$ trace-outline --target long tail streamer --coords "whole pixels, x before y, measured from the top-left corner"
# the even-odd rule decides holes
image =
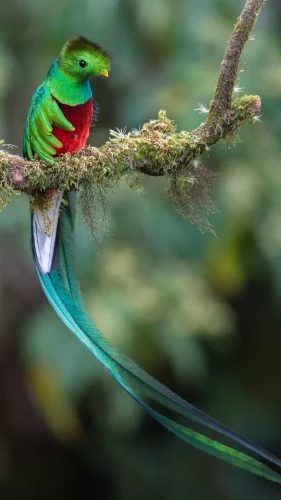
[[[58,234],[59,242],[59,264],[58,269],[47,274],[42,274],[35,261],[37,272],[44,291],[51,304],[59,316],[69,329],[81,340],[122,387],[154,418],[173,433],[191,445],[234,465],[275,482],[281,483],[281,476],[265,464],[242,452],[211,439],[180,424],[157,411],[146,401],[153,402],[190,420],[194,421],[227,437],[281,468],[281,461],[269,452],[225,426],[186,401],[148,374],[132,361],[112,346],[96,327],[90,318],[86,310],[75,271],[73,249],[74,245],[75,193],[66,193],[66,197],[68,204],[62,207],[59,222]],[[34,244],[32,240],[33,252],[34,254]]]

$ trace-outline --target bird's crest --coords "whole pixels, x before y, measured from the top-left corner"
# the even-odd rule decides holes
[[[74,35],[66,41],[61,51],[61,55],[64,56],[73,52],[84,51],[92,53],[94,55],[99,55],[109,62],[109,56],[107,52],[102,48],[101,48],[99,44],[93,42],[82,36],[78,35]]]

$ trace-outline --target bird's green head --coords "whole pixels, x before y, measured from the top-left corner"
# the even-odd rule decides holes
[[[69,76],[78,81],[82,81],[92,75],[98,76],[99,75],[108,76],[108,72],[110,68],[110,62],[108,54],[97,44],[90,41],[82,36],[74,35],[66,42],[61,51],[58,61],[60,69]]]

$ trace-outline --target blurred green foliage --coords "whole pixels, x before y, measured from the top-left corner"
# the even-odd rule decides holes
[[[220,212],[211,218],[217,236],[203,234],[174,212],[165,196],[166,183],[161,179],[143,178],[145,193],[136,194],[125,183],[108,196],[109,223],[98,250],[79,220],[77,231],[77,262],[83,290],[91,316],[107,337],[153,375],[207,412],[281,456],[280,426],[281,334],[281,199],[280,195],[281,65],[280,42],[281,2],[276,0],[265,4],[255,31],[255,41],[249,41],[243,54],[244,65],[239,82],[246,93],[262,96],[262,124],[247,124],[240,132],[241,141],[231,148],[220,142],[204,159],[206,165],[220,173],[221,179],[212,196]],[[224,500],[277,499],[280,495],[278,487],[227,465],[185,445],[148,417],[97,364],[93,357],[61,323],[43,296],[33,269],[29,247],[29,217],[27,201],[22,196],[4,210],[0,217],[0,497],[4,500],[31,499],[54,499],[171,500],[216,498]],[[93,90],[100,107],[100,118],[90,137],[90,144],[100,145],[107,139],[109,129],[140,126],[164,108],[180,129],[191,130],[203,119],[194,109],[201,103],[207,104],[212,96],[224,50],[235,20],[244,4],[242,0],[92,0],[3,0],[0,6],[0,138],[18,147],[14,152],[20,153],[24,125],[30,98],[66,39],[76,32],[97,41],[110,52],[112,59],[110,78],[93,80]]]

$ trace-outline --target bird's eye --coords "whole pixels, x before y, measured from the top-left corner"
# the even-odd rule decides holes
[[[87,64],[85,60],[81,60],[79,61],[79,65],[81,68],[85,68]]]

